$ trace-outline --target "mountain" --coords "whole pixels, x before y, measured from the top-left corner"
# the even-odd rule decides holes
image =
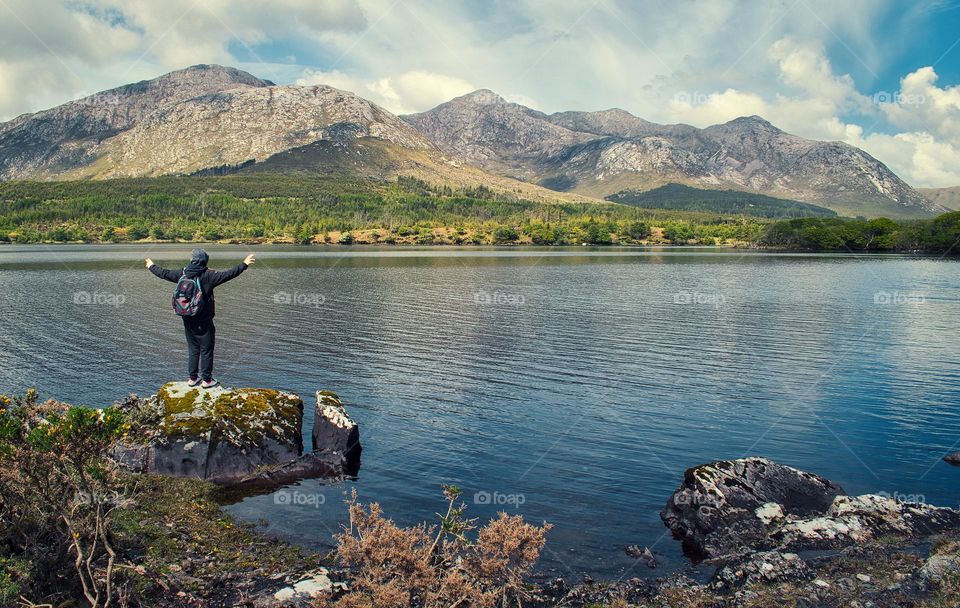
[[[647,190],[673,182],[702,188],[733,189],[767,194],[818,204],[847,215],[925,216],[942,211],[865,151],[843,143],[814,141],[788,134],[758,116],[743,117],[723,124],[700,129],[687,125],[661,125],[641,119],[619,108],[598,112],[563,112],[549,115],[506,100],[486,89],[451,100],[428,111],[402,118],[429,137],[442,151],[465,158],[479,167],[556,189],[604,198],[625,191]]]
[[[960,210],[960,186],[936,188],[920,188],[917,190],[932,203],[946,208],[952,210]]]
[[[236,69],[205,65],[200,65],[164,75],[153,80],[138,82],[95,94],[45,111],[23,115],[0,125],[0,179],[51,177],[70,172],[97,160],[105,141],[136,126],[158,108],[177,104],[203,95],[267,87],[273,84]]]
[[[925,216],[943,209],[905,184],[884,165],[861,150],[842,143],[812,141],[785,133],[759,117],[747,117],[701,130],[687,125],[658,125],[616,108],[600,112],[563,112],[549,115],[505,100],[490,90],[479,90],[422,113],[401,118],[352,93],[327,86],[278,85],[233,68],[199,64],[149,80],[122,86],[0,124],[0,180],[93,179],[203,173],[262,172],[339,173],[383,180],[406,174],[435,182],[472,187],[482,185],[539,201],[594,202],[623,193],[622,199],[672,182],[705,189],[746,191],[817,204],[848,215]]]
[[[672,183],[661,187],[645,191],[623,191],[608,197],[610,201],[647,208],[692,211],[704,211],[772,218],[835,217],[837,212],[812,204],[771,197],[762,194],[732,190],[700,189],[678,184]]]
[[[197,65],[149,80],[113,89],[0,124],[0,180],[23,179],[46,180],[153,176],[171,174],[215,174],[264,171],[339,174],[387,179],[403,174],[452,185],[473,187],[483,185],[538,201],[597,201],[575,194],[560,194],[529,183],[483,172],[443,153],[428,138],[392,113],[352,93],[327,86],[279,86],[236,69],[214,65]]]

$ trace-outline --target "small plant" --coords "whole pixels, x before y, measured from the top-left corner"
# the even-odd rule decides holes
[[[439,516],[439,525],[428,527],[425,523],[409,528],[401,528],[385,517],[380,506],[374,502],[366,507],[358,503],[355,491],[349,502],[350,528],[338,536],[337,560],[352,573],[351,591],[338,597],[330,595],[317,599],[317,608],[405,608],[414,606],[426,608],[502,608],[519,605],[527,595],[523,580],[540,557],[550,525],[536,526],[524,522],[522,517],[503,513],[483,527],[476,530],[476,520],[465,518],[466,507],[460,500],[461,490],[455,486],[443,486],[443,492],[448,504],[445,513]]]

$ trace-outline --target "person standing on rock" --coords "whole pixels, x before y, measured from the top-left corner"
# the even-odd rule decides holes
[[[172,270],[160,267],[149,258],[145,258],[145,266],[157,277],[177,284],[173,299],[173,310],[182,317],[188,349],[188,385],[211,389],[219,383],[213,378],[213,365],[215,341],[215,328],[213,320],[215,315],[214,288],[237,277],[256,261],[252,253],[239,264],[229,270],[219,271],[208,268],[209,255],[201,248],[192,251],[190,263],[181,270]]]

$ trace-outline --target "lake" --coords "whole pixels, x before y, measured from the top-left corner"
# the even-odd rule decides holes
[[[308,547],[326,548],[345,520],[344,496],[355,487],[362,501],[380,501],[389,515],[404,525],[431,518],[443,507],[440,484],[459,484],[473,517],[489,518],[499,510],[554,524],[539,570],[573,580],[585,573],[604,578],[659,576],[686,563],[657,515],[688,467],[716,459],[760,455],[826,476],[852,493],[879,492],[956,507],[960,501],[960,472],[939,459],[960,446],[960,262],[894,255],[785,254],[701,248],[474,248],[336,248],[254,247],[259,263],[235,281],[218,288],[217,377],[228,386],[280,387],[303,395],[311,412],[315,389],[337,391],[362,429],[363,461],[358,480],[329,486],[313,481],[229,506],[231,513]],[[172,285],[154,278],[141,264],[145,255],[168,267],[182,266],[192,247],[186,245],[0,246],[0,389],[16,393],[35,385],[43,395],[101,407],[129,393],[150,394],[166,381],[182,378],[185,349],[180,320],[169,310]],[[210,245],[211,267],[224,268],[240,261],[250,248]],[[653,571],[623,553],[624,545],[651,546],[663,566]],[[303,433],[309,439],[312,414]]]

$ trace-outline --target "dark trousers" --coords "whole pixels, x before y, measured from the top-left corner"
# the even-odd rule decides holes
[[[190,379],[199,377],[205,380],[212,380],[215,339],[215,327],[212,319],[200,319],[184,317],[183,321],[188,350],[188,372]]]

